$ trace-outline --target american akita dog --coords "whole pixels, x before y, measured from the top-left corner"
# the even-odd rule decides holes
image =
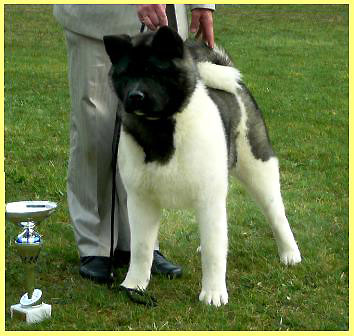
[[[199,299],[207,304],[218,306],[228,303],[228,294],[225,280],[228,239],[226,205],[229,172],[238,178],[254,198],[268,219],[275,237],[281,262],[287,265],[293,265],[301,261],[300,253],[286,217],[280,189],[278,161],[271,147],[263,118],[255,101],[241,79],[240,74],[224,51],[217,47],[211,49],[200,41],[183,41],[176,32],[165,26],[154,33],[150,32],[132,37],[125,35],[104,37],[105,47],[112,63],[110,77],[115,91],[121,104],[120,115],[122,123],[118,159],[119,170],[128,196],[127,202],[131,233],[131,260],[128,272],[122,286],[129,289],[145,289],[149,283],[154,244],[158,233],[161,208],[195,208],[200,228],[202,271],[202,287]]]

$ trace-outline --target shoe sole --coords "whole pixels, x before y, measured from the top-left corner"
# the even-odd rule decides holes
[[[84,278],[85,279],[92,281],[98,284],[112,284],[114,281],[113,277],[109,278],[105,278],[97,277],[87,274],[81,271],[79,271],[80,276]]]

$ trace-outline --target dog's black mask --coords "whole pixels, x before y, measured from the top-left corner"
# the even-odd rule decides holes
[[[104,45],[112,63],[111,78],[115,92],[122,103],[126,113],[150,120],[168,118],[180,110],[194,88],[196,80],[194,76],[190,75],[194,71],[188,71],[191,62],[186,60],[186,51],[183,41],[175,31],[167,27],[162,27],[155,33],[146,33],[131,37],[127,35],[109,36],[104,36]]]

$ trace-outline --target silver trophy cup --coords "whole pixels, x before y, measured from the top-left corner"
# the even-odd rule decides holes
[[[11,305],[11,317],[18,317],[30,323],[39,322],[51,316],[51,306],[42,302],[42,290],[35,288],[35,266],[37,262],[42,245],[42,239],[40,234],[35,231],[35,226],[40,224],[40,222],[49,216],[55,211],[57,204],[53,202],[45,201],[22,201],[20,202],[6,203],[6,218],[10,221],[18,225],[22,228],[22,232],[16,237],[15,244],[17,252],[24,266],[24,272],[26,284],[26,292],[21,298],[19,304]]]

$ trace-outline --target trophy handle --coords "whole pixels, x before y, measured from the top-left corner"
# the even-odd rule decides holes
[[[42,303],[42,291],[39,289],[34,289],[32,293],[32,295],[30,299],[28,296],[28,292],[23,295],[20,300],[20,302],[21,306],[26,307],[31,307],[39,305],[43,304]]]
[[[35,289],[35,263],[25,263],[26,285],[26,293],[21,297],[20,302],[22,306],[32,306],[41,304],[42,302],[41,297],[42,299],[42,291],[38,289]]]

